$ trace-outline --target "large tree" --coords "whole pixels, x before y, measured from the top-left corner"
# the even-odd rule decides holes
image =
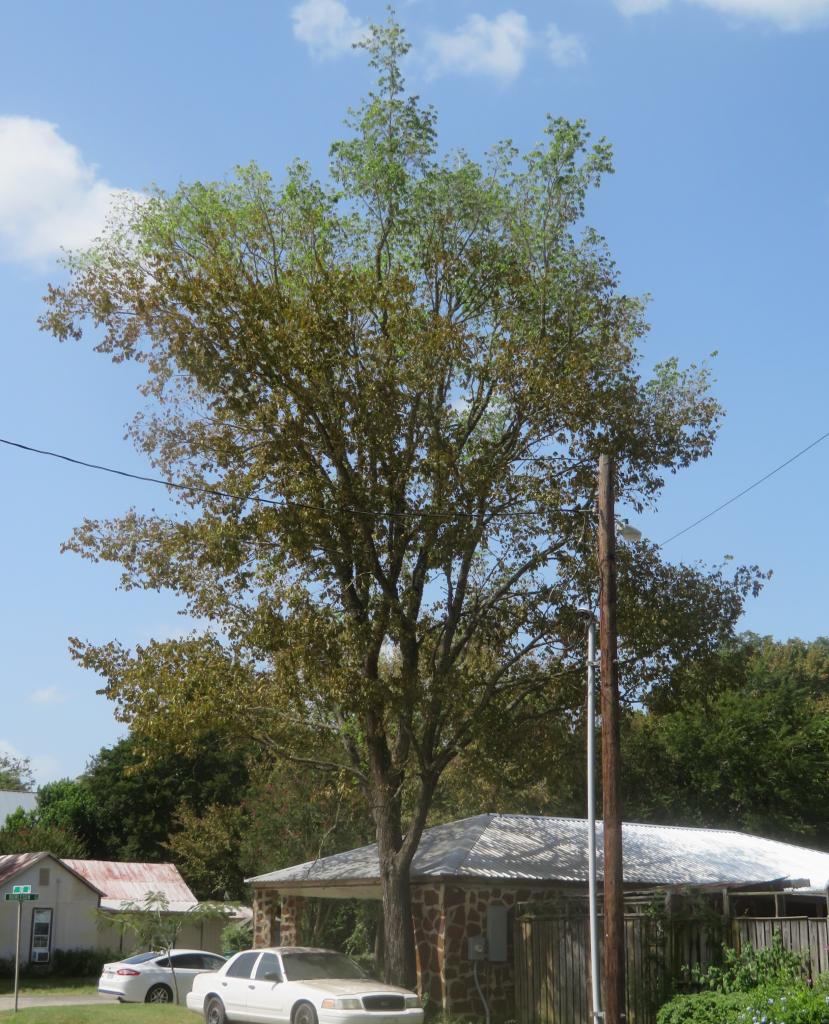
[[[497,145],[483,165],[461,152],[439,156],[434,112],[406,94],[400,68],[408,46],[394,21],[373,29],[366,44],[377,87],[348,119],[350,135],[332,146],[329,178],[317,181],[304,163],[293,163],[282,186],[252,165],[227,182],[185,185],[126,208],[94,248],[69,260],[70,282],[50,290],[44,325],[63,340],[99,328],[98,351],[145,366],[148,410],[133,423],[132,436],[160,472],[179,487],[180,515],[128,514],[116,521],[82,524],[68,546],[87,557],[121,563],[125,587],[169,588],[183,597],[189,612],[210,622],[204,634],[136,647],[73,645],[76,657],[106,678],[106,692],[138,737],[171,736],[183,744],[220,720],[298,762],[352,775],[362,789],[379,845],[388,976],[411,984],[414,968],[408,872],[441,775],[463,750],[524,713],[536,716],[578,701],[583,626],[571,609],[595,594],[594,473],[600,451],[615,458],[619,498],[636,509],[653,500],[668,473],[709,453],[719,415],[705,372],[668,362],[641,379],[637,343],[646,331],[642,301],[619,294],[616,270],[601,237],[583,224],[586,196],[612,168],[608,143],[591,144],[584,123],[550,118],[541,143],[522,156],[509,142]],[[644,545],[622,560],[623,586],[636,595],[639,618],[627,621],[626,653],[648,653],[644,686],[677,654],[704,649],[732,626],[750,579],[663,566],[655,549]]]
[[[181,825],[178,819],[183,813],[199,816],[211,805],[236,805],[243,797],[249,782],[247,759],[250,750],[243,737],[234,747],[228,747],[216,729],[194,736],[190,750],[177,752],[161,728],[155,742],[141,745],[132,735],[102,750],[89,762],[84,775],[74,784],[83,796],[82,806],[87,812],[85,819],[70,819],[70,823],[84,840],[92,857],[109,860],[162,860],[169,857],[168,841]],[[60,812],[65,811],[60,800],[46,801],[41,812],[48,820],[63,824]]]

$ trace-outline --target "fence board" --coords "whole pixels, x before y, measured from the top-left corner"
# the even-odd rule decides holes
[[[688,987],[682,973],[683,967],[698,965],[704,969],[720,961],[722,941],[728,941],[738,949],[749,946],[759,949],[768,948],[777,932],[785,948],[802,952],[810,974],[829,973],[829,922],[822,918],[735,918],[724,931],[705,920],[659,920],[640,915],[626,915],[624,931],[626,948],[627,1024],[655,1024],[656,1010],[674,987]],[[517,919],[515,932],[516,1010],[518,1024],[587,1024],[591,1019],[589,928],[587,916],[526,915]]]

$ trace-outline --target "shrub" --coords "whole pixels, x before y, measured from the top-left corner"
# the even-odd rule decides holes
[[[77,949],[54,949],[49,964],[32,964],[21,958],[20,976],[25,978],[49,975],[61,977],[92,977],[97,978],[100,974],[104,963],[122,959],[123,954],[113,950]],[[0,959],[0,977],[11,979],[14,975],[14,958]]]
[[[228,957],[241,950],[251,949],[253,941],[253,927],[251,922],[234,922],[226,926],[221,933],[221,944],[223,954]]]
[[[781,934],[774,933],[770,947],[758,950],[746,944],[739,953],[732,948],[723,945],[723,966],[710,966],[707,971],[695,973],[695,980],[709,990],[723,992],[747,992],[759,987],[769,986],[780,989],[786,988],[803,977],[803,954],[783,948]]]
[[[50,973],[63,977],[99,977],[104,963],[120,960],[125,954],[112,950],[76,949],[63,950],[58,949],[53,951],[50,966]]]
[[[795,982],[784,990],[774,986],[762,986],[747,992],[704,992],[694,995],[677,996],[658,1011],[657,1024],[829,1024],[829,997],[824,984],[812,988],[803,982]]]
[[[734,1024],[750,1005],[751,997],[750,993],[734,992],[727,993],[710,991],[692,995],[678,995],[659,1009],[657,1016],[657,1024]],[[749,1024],[753,1023],[749,1017]]]
[[[760,988],[749,994],[750,998],[749,1003],[737,1019],[737,1024],[829,1024],[829,997],[820,988],[813,989],[803,983],[792,986],[782,992],[776,989]]]

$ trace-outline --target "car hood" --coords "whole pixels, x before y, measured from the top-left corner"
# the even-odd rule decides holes
[[[361,995],[369,993],[390,993],[402,995],[412,995],[411,990],[367,979],[309,979],[295,982],[306,988],[312,988],[323,994],[340,996]]]

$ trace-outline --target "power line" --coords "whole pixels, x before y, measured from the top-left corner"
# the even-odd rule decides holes
[[[295,500],[269,498],[253,494],[236,494],[219,489],[186,484],[159,477],[140,474],[84,460],[49,450],[41,449],[8,439],[0,437],[0,443],[23,451],[57,459],[77,466],[195,494],[201,494],[231,500],[264,504],[275,508],[308,510],[331,516],[347,514],[375,518],[434,518],[438,519],[477,518],[479,514],[454,510],[440,511],[418,510],[395,511],[385,510],[381,511],[358,509],[351,506],[333,509]],[[534,510],[505,511],[491,513],[496,518],[538,517],[544,513]],[[588,509],[581,508],[565,509],[556,510],[560,513],[579,515],[588,513]]]
[[[688,532],[727,507],[766,481],[829,437],[829,430],[775,468],[735,495],[692,523],[663,541],[658,546],[663,547],[680,536]]]

